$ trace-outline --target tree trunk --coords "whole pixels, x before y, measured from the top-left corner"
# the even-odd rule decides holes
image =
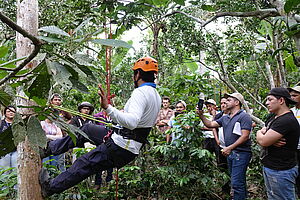
[[[41,160],[38,153],[34,151],[29,144],[27,137],[25,141],[20,143],[17,148],[18,152],[18,165],[17,169],[18,173],[18,200],[38,200],[43,199],[41,195],[41,190],[38,179],[38,175],[41,168]],[[17,0],[17,24],[27,31],[33,35],[37,35],[38,27],[38,4],[37,0],[22,0],[24,1]],[[17,33],[17,43],[16,41],[17,49],[17,57],[28,56],[32,51],[34,47],[32,43],[28,38],[24,38],[21,34]],[[27,116],[33,113],[30,109],[20,109],[17,111],[26,116]],[[17,105],[29,106],[32,104],[28,101],[25,101],[22,99],[17,100]],[[17,93],[21,96],[25,96],[25,95],[21,88],[19,88]],[[36,63],[32,62],[25,67],[30,68],[35,67]]]

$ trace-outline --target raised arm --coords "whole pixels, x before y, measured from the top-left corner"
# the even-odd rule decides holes
[[[211,121],[207,119],[204,115],[202,110],[198,110],[197,108],[196,114],[197,113],[202,121],[206,127],[211,128],[217,128],[221,126],[215,121]]]

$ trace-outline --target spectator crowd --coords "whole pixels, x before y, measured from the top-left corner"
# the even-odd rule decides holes
[[[300,195],[300,180],[298,164],[300,157],[300,144],[299,140],[300,132],[300,86],[296,86],[289,88],[282,88],[280,87],[271,89],[267,97],[266,104],[269,111],[269,115],[264,126],[260,128],[255,132],[257,144],[261,146],[261,161],[264,181],[268,199],[297,199]],[[223,192],[230,194],[231,199],[238,200],[247,199],[246,171],[252,156],[252,142],[250,136],[256,125],[251,119],[251,115],[244,110],[242,106],[247,103],[244,98],[240,93],[232,93],[221,96],[219,104],[213,99],[204,100],[204,109],[195,108],[201,122],[201,137],[203,137],[203,148],[215,155],[215,162],[218,168],[230,176],[230,181],[222,187]],[[179,116],[187,114],[187,103],[183,100],[178,100],[173,106],[170,97],[164,96],[162,99],[162,107],[157,116],[156,125],[158,131],[165,136],[166,143],[173,145],[184,137],[175,133],[177,132],[171,130],[178,129],[191,129],[192,127],[181,124]],[[73,116],[69,113],[57,110],[54,111],[66,122],[80,128],[87,124],[92,124],[106,128],[104,124],[85,117],[86,116],[91,116],[95,119],[100,119],[111,123],[111,119],[107,114],[105,110],[95,113],[95,106],[86,101],[78,104],[77,110],[84,115]],[[42,127],[48,140],[52,141],[66,137],[65,132],[57,126],[55,122],[50,117],[40,122]],[[3,116],[0,125],[0,133],[4,132],[13,122],[14,115],[17,110],[14,106],[6,106],[3,111]],[[43,162],[49,164],[63,173],[66,169],[65,153],[58,155],[51,155],[43,159]],[[12,168],[17,166],[17,152],[11,152],[0,159],[0,167],[5,168]],[[61,106],[63,101],[60,95],[55,93],[49,99],[49,103],[57,106]],[[101,188],[103,170],[99,170],[96,174],[95,179],[95,189]],[[108,168],[106,174],[106,183],[110,182],[113,178],[113,168]],[[96,147],[91,144],[86,143],[85,147]]]

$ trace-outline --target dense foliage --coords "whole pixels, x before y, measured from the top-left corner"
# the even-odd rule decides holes
[[[112,100],[115,106],[121,109],[133,90],[131,66],[138,57],[150,55],[158,59],[160,66],[160,72],[158,76],[158,90],[160,94],[170,96],[173,104],[179,100],[187,101],[189,113],[180,117],[181,122],[192,127],[188,130],[182,129],[169,131],[182,131],[182,142],[175,145],[165,144],[163,135],[153,130],[150,140],[150,145],[146,146],[138,159],[133,163],[119,170],[119,194],[121,198],[136,199],[223,199],[221,187],[229,178],[216,167],[215,156],[203,149],[201,133],[194,110],[199,92],[203,92],[207,98],[212,98],[218,101],[225,92],[237,91],[243,94],[254,114],[264,121],[267,111],[263,104],[269,89],[274,86],[292,86],[299,82],[300,73],[299,68],[299,22],[293,17],[299,14],[299,3],[292,0],[285,0],[284,10],[273,16],[238,16],[234,15],[216,19],[205,27],[202,23],[211,19],[216,13],[229,12],[248,12],[275,8],[271,1],[223,0],[219,1],[189,0],[138,0],[134,1],[78,0],[40,0],[39,38],[45,42],[36,60],[39,64],[34,70],[22,79],[17,78],[31,71],[25,68],[20,71],[0,88],[0,102],[3,107],[14,102],[18,88],[22,88],[27,96],[37,104],[33,108],[37,117],[29,117],[24,120],[19,116],[15,123],[16,130],[23,133],[38,125],[40,120],[45,118],[51,111],[47,106],[47,99],[54,92],[62,93],[64,99],[63,106],[75,110],[79,102],[88,101],[95,105],[96,111],[100,110],[97,92],[97,83],[105,84],[106,49],[112,47],[111,66],[111,93],[117,96]],[[0,80],[6,77],[12,69],[16,68],[15,32],[1,22],[0,27]],[[92,179],[89,179],[60,195],[55,196],[51,199],[114,199],[114,184],[110,184],[99,192],[93,189]],[[259,147],[255,142],[255,129],[252,134],[253,148],[253,156],[247,176],[251,199],[264,199],[261,170],[259,160]],[[1,197],[9,199],[15,198],[16,170],[9,174],[1,170],[0,179]],[[142,48],[133,50],[133,42],[118,40],[133,27],[139,27],[145,35],[141,40]],[[4,0],[0,6],[1,10],[14,21],[16,21],[16,0]],[[59,126],[67,130],[72,137],[74,129],[58,120]],[[33,141],[43,132],[34,130],[30,134]],[[107,40],[110,31],[112,40]],[[20,133],[18,141],[24,138]]]

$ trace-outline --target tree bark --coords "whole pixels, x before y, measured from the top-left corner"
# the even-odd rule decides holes
[[[275,84],[274,79],[272,75],[271,67],[268,61],[265,62],[265,63],[267,75],[270,83],[270,87],[271,89],[275,87]]]
[[[31,147],[27,138],[17,146],[18,152],[18,165],[17,169],[18,173],[18,200],[38,200],[43,199],[41,194],[41,190],[38,179],[39,172],[41,168],[41,160],[38,153],[34,151]],[[38,4],[37,0],[22,0],[24,1],[17,0],[17,24],[25,30],[32,35],[36,36],[38,29]],[[17,49],[17,57],[19,58],[24,56],[28,56],[34,49],[34,45],[29,39],[18,33],[16,37],[17,41],[16,43]],[[28,101],[21,99],[17,99],[17,104],[20,105],[30,106],[32,104]],[[18,111],[22,114],[27,116],[33,113],[30,109],[19,109]],[[37,62],[31,62],[26,65],[26,68],[32,68],[36,66]],[[18,94],[21,96],[25,96],[22,88],[18,88]]]

